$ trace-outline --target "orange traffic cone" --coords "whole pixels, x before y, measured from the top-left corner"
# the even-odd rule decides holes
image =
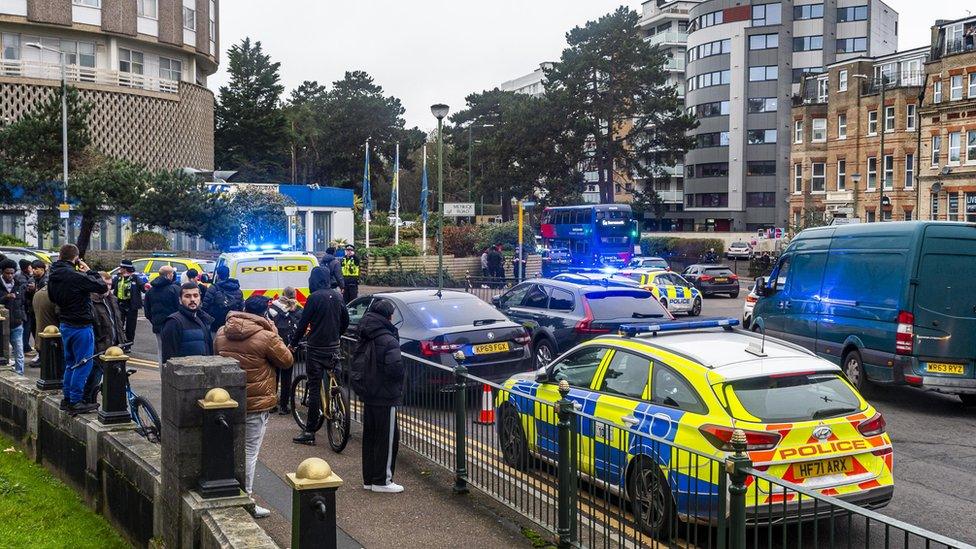
[[[492,392],[491,388],[488,384],[484,384],[483,387],[482,403],[479,417],[475,423],[487,425],[491,425],[495,423],[495,412],[492,400]]]

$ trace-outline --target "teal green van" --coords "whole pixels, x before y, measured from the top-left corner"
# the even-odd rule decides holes
[[[768,280],[757,278],[753,329],[801,345],[841,365],[849,379],[863,393],[876,384],[905,384],[958,395],[965,405],[976,405],[976,224],[915,221],[830,226],[805,230],[795,237],[776,264]]]

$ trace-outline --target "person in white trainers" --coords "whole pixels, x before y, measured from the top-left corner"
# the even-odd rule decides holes
[[[393,482],[399,442],[399,430],[396,416],[398,407],[403,400],[404,369],[397,332],[391,321],[395,310],[393,304],[387,300],[376,300],[360,321],[358,328],[358,340],[353,359],[353,368],[364,374],[361,382],[354,385],[364,405],[362,463],[364,489],[382,493],[398,493],[404,491],[404,487]]]

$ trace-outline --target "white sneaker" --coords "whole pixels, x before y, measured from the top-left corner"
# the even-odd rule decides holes
[[[373,485],[364,484],[363,487],[363,489],[368,491],[372,489],[373,487]]]
[[[253,518],[265,518],[271,515],[271,511],[268,509],[255,504],[252,514]]]
[[[400,493],[404,491],[404,487],[400,485],[391,482],[385,485],[372,485],[372,492],[385,493]]]

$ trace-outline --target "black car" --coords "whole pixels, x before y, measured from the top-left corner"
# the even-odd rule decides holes
[[[673,319],[672,315],[659,303],[649,291],[623,283],[610,283],[601,279],[589,279],[583,276],[561,275],[555,279],[536,279],[525,281],[492,300],[496,307],[508,317],[530,329],[536,367],[545,366],[561,353],[590,338],[617,330],[620,325],[646,319]]]
[[[490,305],[474,295],[458,291],[444,290],[439,297],[437,290],[425,289],[377,293],[359,298],[349,303],[350,326],[346,334],[354,340],[358,323],[374,300],[389,300],[395,307],[393,323],[399,330],[401,351],[453,368],[456,363],[453,354],[460,350],[465,356],[464,363],[471,375],[495,381],[505,379],[512,374],[533,370],[529,333],[525,328],[511,321]],[[453,373],[425,367],[425,374],[408,381],[408,386],[418,379],[425,379],[431,385],[446,385],[454,383]],[[409,368],[420,366],[407,360],[409,378]],[[352,341],[346,341],[344,345],[351,346]]]
[[[693,264],[685,269],[682,276],[700,290],[705,297],[716,294],[727,294],[732,298],[737,298],[740,289],[738,277],[727,266],[716,264]]]
[[[554,274],[568,270],[572,264],[572,257],[570,251],[566,248],[551,248],[542,251],[541,256],[541,267],[543,276],[551,276]]]

